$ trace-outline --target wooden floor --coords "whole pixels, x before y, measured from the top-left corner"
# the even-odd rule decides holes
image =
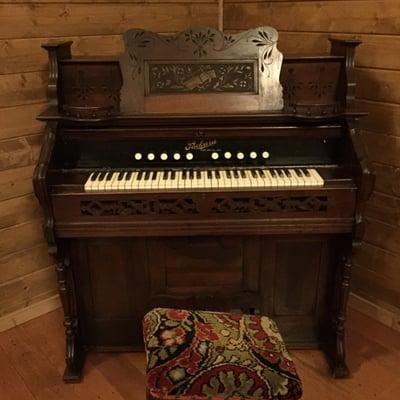
[[[67,385],[62,383],[61,377],[64,367],[64,349],[61,311],[58,310],[0,334],[0,400],[51,400],[55,399],[60,400],[120,400],[125,399],[140,400],[144,398],[144,370],[145,358],[143,353],[117,354],[93,354],[88,357],[85,369],[84,379],[81,384]],[[400,335],[357,312],[350,310],[348,325],[348,362],[354,376],[350,379],[338,381],[330,378],[325,359],[319,351],[292,351],[300,375],[304,383],[304,400],[357,400],[361,399],[394,400],[400,399]]]

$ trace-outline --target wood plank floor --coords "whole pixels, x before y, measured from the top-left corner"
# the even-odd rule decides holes
[[[145,358],[143,353],[115,354],[90,354],[85,367],[84,381],[80,384],[67,385],[62,383],[61,377],[64,367],[64,348],[61,311],[57,310],[0,334],[0,400],[7,400],[121,400],[144,400],[144,372]],[[400,335],[382,325],[355,311],[350,310],[348,325],[348,362],[353,374],[351,379],[338,381],[330,378],[326,362],[320,351],[291,351],[304,384],[304,400],[358,400],[363,399],[392,400],[400,398]]]

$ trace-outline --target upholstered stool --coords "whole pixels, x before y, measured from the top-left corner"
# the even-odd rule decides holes
[[[276,325],[271,319],[262,316],[200,311],[192,311],[158,308],[146,314],[143,321],[144,337],[147,359],[147,399],[167,400],[243,399],[249,400],[272,399],[286,400],[299,399],[302,394],[301,382]]]

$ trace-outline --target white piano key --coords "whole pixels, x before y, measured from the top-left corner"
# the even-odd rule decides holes
[[[259,172],[260,178],[262,181],[260,188],[261,187],[266,188],[270,188],[272,185],[271,181],[265,170],[260,169]]]
[[[276,177],[272,175],[271,171],[267,169],[263,171],[266,175],[271,185],[270,187],[273,188],[277,188],[278,186],[278,181]]]
[[[288,169],[288,170],[290,174],[290,183],[292,187],[296,187],[300,186],[300,184],[296,175],[294,169]]]
[[[316,181],[316,185],[319,186],[324,186],[324,181],[320,174],[318,173],[316,169],[308,169],[308,170],[312,176],[313,175]]]
[[[304,175],[300,169],[296,169],[295,172],[296,177],[299,184],[299,186],[304,187],[308,184],[307,183]]]
[[[159,188],[160,190],[165,189],[167,188],[168,178],[168,171],[164,171],[166,170],[162,171],[162,174],[159,181]]]
[[[104,188],[105,191],[110,191],[112,189],[112,185],[118,174],[119,173],[114,172],[110,174],[112,175],[110,180],[106,181]]]
[[[151,187],[152,189],[159,190],[160,188],[160,183],[163,175],[163,171],[158,171],[156,176],[155,180],[153,180]]]
[[[92,172],[89,176],[84,185],[84,190],[87,191],[91,191],[92,189],[92,180],[94,177],[96,173],[97,172]]]
[[[108,174],[110,173],[106,172],[103,177],[103,178],[99,183],[97,189],[97,190],[102,191],[105,189],[105,186],[107,182],[107,177],[110,175]]]
[[[290,188],[291,186],[291,181],[289,177],[287,175],[286,171],[284,169],[280,169],[281,174],[283,174],[284,187],[286,187]]]
[[[117,177],[117,190],[124,190],[125,186],[125,184],[127,172],[122,172],[122,179],[118,179]]]
[[[175,184],[174,187],[175,188],[179,190],[181,189],[182,183],[182,171],[178,170],[176,170]]]
[[[134,182],[138,174],[138,172],[137,171],[133,171],[131,176],[129,180],[126,181],[124,189],[127,190],[133,190],[134,188]]]

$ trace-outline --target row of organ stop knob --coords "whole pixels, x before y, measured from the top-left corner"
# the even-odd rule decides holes
[[[267,159],[271,156],[268,151],[264,151],[260,153],[253,151],[249,153],[245,153],[240,151],[236,153],[232,153],[228,151],[222,153],[214,151],[209,153],[212,160],[224,159],[228,160],[236,158],[238,160],[243,160],[247,157],[250,159],[255,160],[259,158]],[[171,159],[177,161],[184,159],[190,161],[196,158],[192,152],[187,152],[184,154],[177,152],[170,154],[164,152],[159,155],[159,159],[162,161],[166,161]],[[149,161],[153,161],[157,159],[157,155],[151,152],[146,155],[139,152],[136,152],[134,155],[135,160],[139,161],[143,159],[147,159]]]

